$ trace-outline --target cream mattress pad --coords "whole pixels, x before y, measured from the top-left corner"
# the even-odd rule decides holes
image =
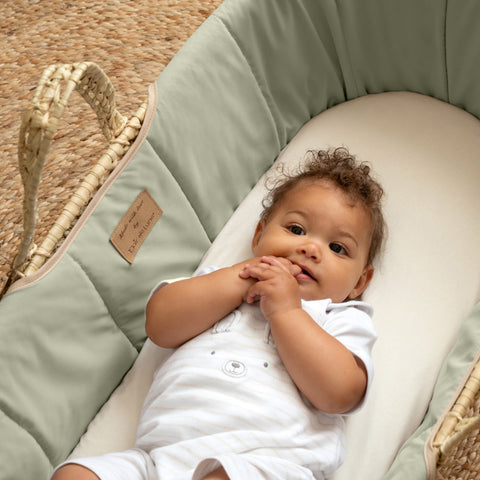
[[[334,480],[375,480],[383,477],[400,447],[418,426],[426,411],[439,370],[454,341],[461,322],[480,296],[480,252],[477,245],[480,234],[480,122],[465,111],[432,98],[413,93],[395,92],[367,96],[333,107],[314,118],[303,127],[279,156],[278,161],[293,165],[303,160],[308,149],[345,146],[361,160],[369,161],[386,191],[385,210],[389,231],[386,251],[363,298],[372,303],[375,309],[374,320],[379,336],[374,352],[375,376],[371,393],[363,409],[347,420],[347,461],[334,475]],[[154,371],[170,353],[147,341],[133,367],[93,421],[70,458],[127,449],[134,444],[138,417]],[[202,265],[228,265],[250,256],[250,242],[261,208],[260,203],[266,191],[263,177],[231,217],[203,259]]]

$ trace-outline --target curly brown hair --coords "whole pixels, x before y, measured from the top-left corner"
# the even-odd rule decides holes
[[[370,214],[372,222],[372,237],[367,261],[370,265],[382,249],[386,234],[386,225],[382,211],[382,199],[384,191],[380,184],[372,178],[370,166],[366,162],[358,163],[355,157],[344,146],[329,150],[308,151],[307,161],[293,173],[288,173],[282,167],[282,178],[274,183],[262,204],[264,209],[260,218],[267,221],[275,208],[287,193],[302,180],[325,180],[340,188],[355,202],[360,202]]]

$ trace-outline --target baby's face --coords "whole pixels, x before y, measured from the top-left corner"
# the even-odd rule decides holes
[[[255,256],[271,255],[285,258],[302,268],[302,272],[296,276],[302,299],[309,300],[329,298],[334,302],[341,302],[347,299],[358,297],[367,286],[373,274],[373,267],[366,264],[370,246],[372,226],[369,214],[364,207],[354,202],[342,191],[326,181],[302,181],[286,194],[267,221],[260,222],[252,242],[252,249]]]

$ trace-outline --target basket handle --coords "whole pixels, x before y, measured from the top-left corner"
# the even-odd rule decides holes
[[[145,102],[130,122],[115,109],[115,95],[114,88],[108,77],[99,66],[91,62],[84,62],[61,65],[52,65],[46,69],[41,77],[33,100],[22,116],[18,149],[18,160],[21,177],[24,188],[23,211],[23,221],[24,229],[18,252],[15,258],[5,286],[0,294],[0,298],[14,281],[37,270],[54,249],[56,243],[70,227],[81,208],[87,204],[93,192],[101,182],[103,176],[114,168],[138,133],[146,107]],[[41,174],[50,145],[70,96],[74,89],[78,91],[95,112],[105,137],[110,143],[110,147],[89,174],[67,205],[45,240],[36,255],[39,257],[36,262],[31,261],[27,272],[26,268],[33,242],[37,218],[37,198]]]

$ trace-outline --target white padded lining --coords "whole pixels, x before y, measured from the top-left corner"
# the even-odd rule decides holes
[[[344,145],[360,159],[371,163],[386,191],[385,213],[389,227],[389,237],[384,258],[364,296],[375,308],[374,321],[380,337],[374,350],[376,373],[371,393],[365,407],[347,421],[347,460],[333,478],[337,480],[366,479],[373,480],[382,478],[400,447],[416,428],[424,416],[439,369],[453,342],[460,323],[478,298],[480,291],[480,252],[476,245],[480,236],[480,187],[480,122],[464,111],[429,97],[411,93],[395,92],[362,97],[335,107],[321,114],[305,125],[278,158],[291,165],[303,159],[306,150]],[[131,371],[97,416],[73,453],[72,457],[98,454],[128,448],[133,445],[139,412],[155,368],[169,353],[148,341]],[[262,178],[230,219],[203,260],[202,264],[228,265],[250,256],[250,239],[257,220],[265,188]]]

